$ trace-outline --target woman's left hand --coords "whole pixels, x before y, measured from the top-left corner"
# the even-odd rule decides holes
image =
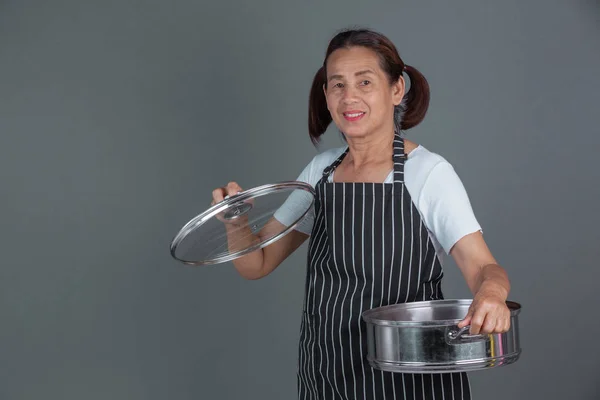
[[[509,330],[510,326],[510,311],[506,304],[501,288],[496,288],[492,285],[482,286],[476,294],[465,318],[457,325],[460,328],[470,325],[470,334],[484,334],[503,333]]]

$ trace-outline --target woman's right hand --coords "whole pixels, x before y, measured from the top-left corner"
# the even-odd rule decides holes
[[[218,188],[212,191],[212,201],[211,206],[219,202],[223,201],[226,196],[232,196],[242,191],[242,188],[235,182],[230,182],[224,187]]]
[[[229,182],[226,186],[213,190],[212,195],[212,199],[211,206],[212,206],[224,200],[225,198],[233,196],[237,194],[243,190],[236,182]],[[225,224],[228,230],[236,228],[242,227],[248,224],[248,220],[247,216],[242,216],[233,220],[228,220],[224,218],[225,211],[216,216],[217,219]]]

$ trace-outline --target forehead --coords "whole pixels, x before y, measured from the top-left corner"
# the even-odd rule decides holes
[[[363,47],[352,47],[350,48],[344,48],[334,51],[329,57],[327,61],[327,73],[328,77],[334,75],[340,75],[345,76],[352,75],[359,71],[370,70],[377,74],[383,74],[379,62],[380,60],[377,53],[370,49]]]

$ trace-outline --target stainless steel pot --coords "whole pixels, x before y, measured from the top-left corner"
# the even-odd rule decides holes
[[[367,325],[368,361],[373,368],[390,372],[421,373],[462,372],[485,369],[511,364],[517,361],[521,353],[519,338],[518,316],[521,309],[520,304],[508,300],[507,305],[511,311],[511,327],[507,332],[500,334],[483,334],[473,335],[469,334],[469,326],[459,329],[457,325],[467,313],[472,300],[435,300],[389,305],[365,311],[362,316]]]

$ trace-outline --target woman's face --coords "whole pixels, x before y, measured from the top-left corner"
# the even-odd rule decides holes
[[[376,132],[383,132],[394,129],[394,106],[399,105],[404,95],[404,81],[401,76],[397,83],[390,84],[386,74],[380,67],[378,55],[370,49],[363,47],[352,47],[337,50],[332,53],[327,62],[327,81],[324,88],[328,109],[334,122],[347,138],[355,138],[364,137]]]

